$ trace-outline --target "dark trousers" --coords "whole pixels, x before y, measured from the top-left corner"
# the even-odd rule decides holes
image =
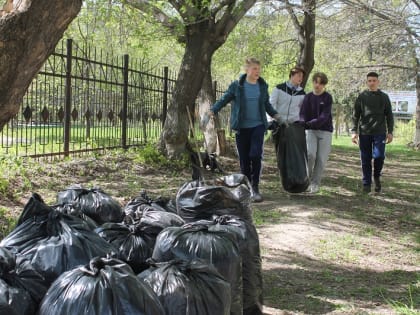
[[[236,134],[236,142],[240,163],[241,173],[247,176],[253,187],[258,187],[262,168],[262,162],[263,150],[265,127],[264,125],[260,125],[253,128],[246,128],[240,129],[239,133]]]
[[[380,135],[359,135],[359,144],[361,160],[363,177],[362,179],[363,185],[371,185],[372,181],[372,157],[373,159],[373,176],[379,179],[384,164],[385,154],[385,144],[386,134]]]

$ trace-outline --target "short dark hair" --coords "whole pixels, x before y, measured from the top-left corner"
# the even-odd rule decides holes
[[[374,77],[378,78],[379,77],[378,73],[374,72],[369,72],[367,75],[367,77]]]
[[[302,72],[304,76],[305,75],[305,71],[302,67],[298,66],[295,66],[297,67],[293,67],[290,71],[289,74],[289,78],[290,78],[297,73],[301,72],[301,74]]]
[[[328,78],[326,74],[322,72],[317,72],[315,73],[314,73],[312,77],[312,81],[315,82],[319,79],[320,83],[324,85],[326,85],[328,82]]]

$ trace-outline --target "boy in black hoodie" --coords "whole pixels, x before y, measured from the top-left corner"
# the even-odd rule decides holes
[[[372,174],[372,157],[373,159],[373,174],[375,185],[375,192],[379,193],[381,190],[381,184],[380,179],[385,157],[385,145],[393,141],[393,131],[394,123],[392,109],[390,100],[387,94],[378,89],[379,83],[378,74],[370,71],[367,75],[367,81],[368,89],[359,94],[354,106],[352,136],[352,142],[359,145],[363,176],[362,180],[363,184],[363,192],[368,193],[371,191]]]

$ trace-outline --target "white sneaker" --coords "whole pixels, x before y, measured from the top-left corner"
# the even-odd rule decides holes
[[[314,194],[318,193],[320,189],[318,185],[314,184],[311,184],[310,193]]]

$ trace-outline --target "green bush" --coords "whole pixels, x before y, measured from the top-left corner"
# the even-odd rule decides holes
[[[175,159],[171,160],[162,154],[154,144],[148,144],[140,149],[136,149],[137,154],[134,161],[140,164],[149,165],[155,167],[167,167],[175,169],[180,169],[186,167],[188,164],[188,160],[186,155],[179,159]]]

